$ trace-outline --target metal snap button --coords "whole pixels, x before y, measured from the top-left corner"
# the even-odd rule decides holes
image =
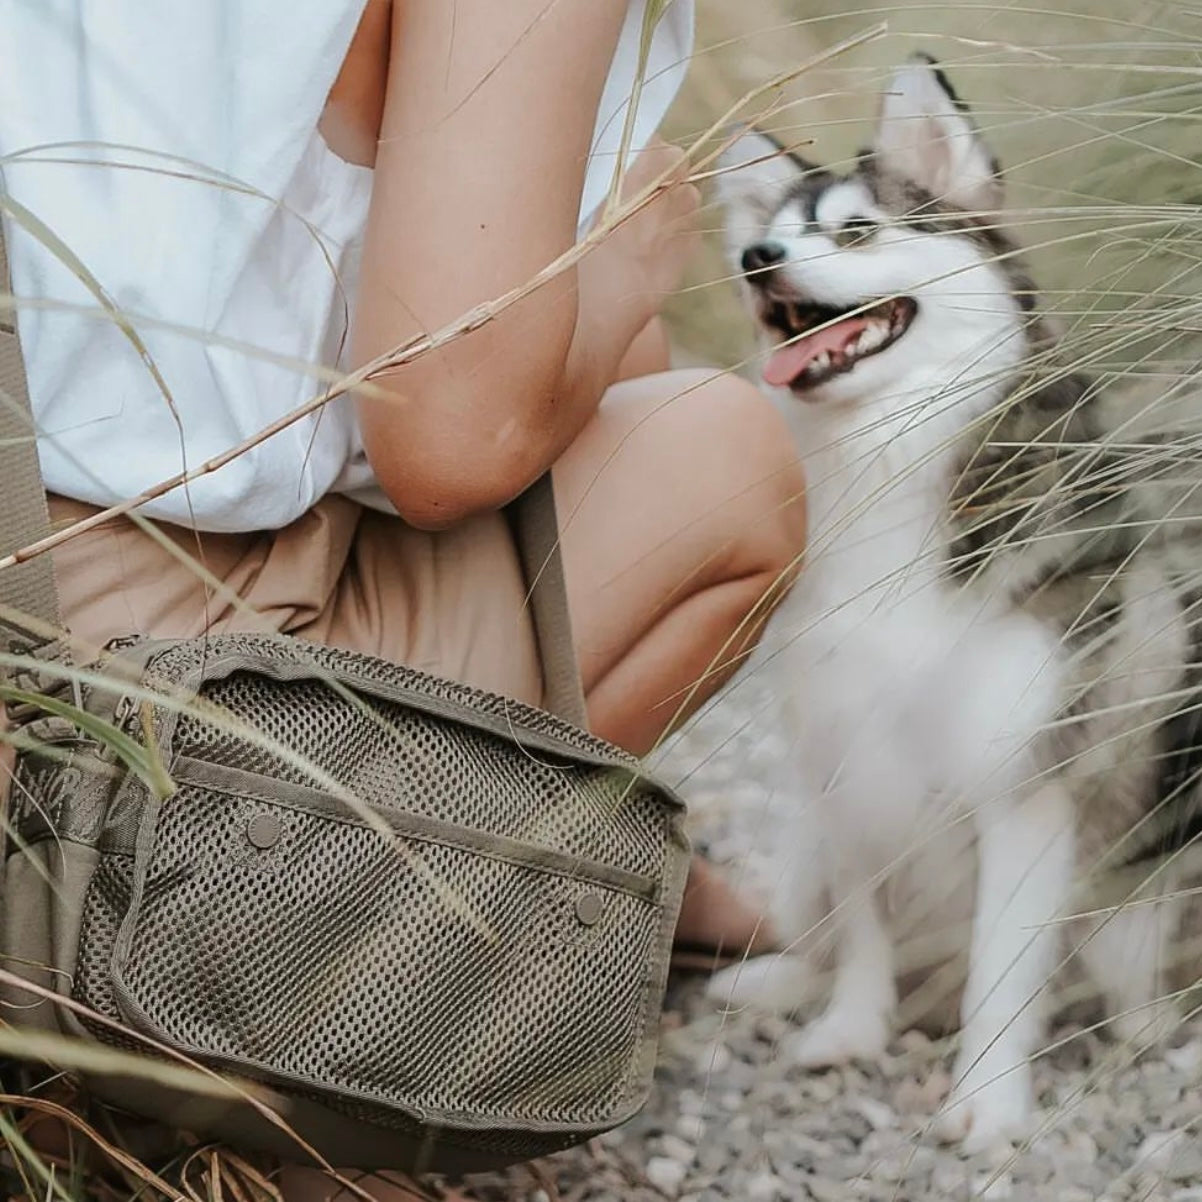
[[[262,850],[266,850],[274,846],[279,840],[282,834],[282,825],[279,818],[275,814],[267,812],[260,812],[252,817],[247,825],[246,832],[249,842],[255,847]]]
[[[575,913],[579,922],[586,926],[593,926],[602,918],[604,906],[601,895],[593,893],[588,893],[579,897],[575,904]]]

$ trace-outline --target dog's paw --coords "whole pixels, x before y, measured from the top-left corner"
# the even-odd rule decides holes
[[[750,1008],[785,1014],[795,1011],[804,1003],[811,984],[811,974],[807,964],[798,957],[779,954],[772,954],[740,962],[714,974],[706,986],[706,995],[710,1000],[728,1009]]]
[[[1001,1073],[985,1072],[981,1063],[955,1075],[958,1084],[952,1090],[936,1123],[937,1135],[947,1143],[960,1143],[963,1152],[970,1155],[998,1148],[1022,1139],[1029,1130],[1035,1110],[1030,1065],[1024,1064]]]
[[[890,1035],[889,1024],[884,1015],[867,1009],[842,1007],[828,1011],[784,1042],[781,1052],[789,1062],[804,1068],[817,1069],[845,1063],[856,1060],[874,1062],[882,1057],[887,1047]]]

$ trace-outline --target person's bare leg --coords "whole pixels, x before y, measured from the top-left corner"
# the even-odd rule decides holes
[[[750,385],[734,377],[706,371],[674,371],[627,381],[612,387],[598,415],[554,469],[569,596],[591,726],[599,734],[637,754],[647,753],[664,734],[714,693],[756,642],[771,603],[796,572],[805,543],[804,486],[792,438],[779,413]],[[767,946],[771,937],[759,914],[737,898],[719,872],[695,858],[677,930],[677,940],[735,953]]]
[[[650,750],[670,726],[693,711],[727,679],[758,638],[770,604],[796,572],[805,543],[804,485],[794,445],[782,417],[750,384],[730,375],[689,369],[634,379],[613,386],[598,414],[554,468],[569,598],[590,720],[597,733],[638,755]]]

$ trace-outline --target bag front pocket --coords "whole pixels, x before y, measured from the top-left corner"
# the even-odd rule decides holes
[[[476,833],[428,816],[375,809],[367,816],[314,789],[185,759],[174,767],[180,791],[147,814],[138,848],[133,897],[112,958],[113,992],[122,1015],[132,1026],[200,1060],[330,1101],[385,1124],[402,1115],[422,1123],[588,1131],[606,1128],[638,1109],[650,1073],[649,1000],[659,988],[664,916],[658,881],[496,835]]]

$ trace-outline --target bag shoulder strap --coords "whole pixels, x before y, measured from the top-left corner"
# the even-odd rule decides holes
[[[16,323],[16,310],[12,295],[2,216],[0,210],[0,479],[3,483],[4,501],[0,506],[0,554],[7,555],[47,534],[49,517],[41,476],[34,425]],[[51,556],[41,555],[0,572],[0,642],[6,650],[16,640],[29,643],[29,632],[20,626],[20,615],[28,615],[57,630],[61,625]],[[46,642],[42,636],[31,641]]]
[[[544,678],[544,708],[587,730],[587,718],[568,605],[551,471],[549,469],[509,506],[517,545],[525,577]]]
[[[544,678],[544,707],[568,721],[586,727],[585,706],[570,624],[551,477],[549,471],[511,505],[514,532],[527,584]],[[0,555],[7,555],[43,537],[48,531],[49,517],[38,457],[35,429],[18,333],[0,211],[0,474],[5,496],[0,508]],[[51,556],[43,554],[0,572],[0,645],[10,647],[16,639],[29,643],[29,633],[20,624],[20,615],[29,615],[45,626],[62,627]]]

